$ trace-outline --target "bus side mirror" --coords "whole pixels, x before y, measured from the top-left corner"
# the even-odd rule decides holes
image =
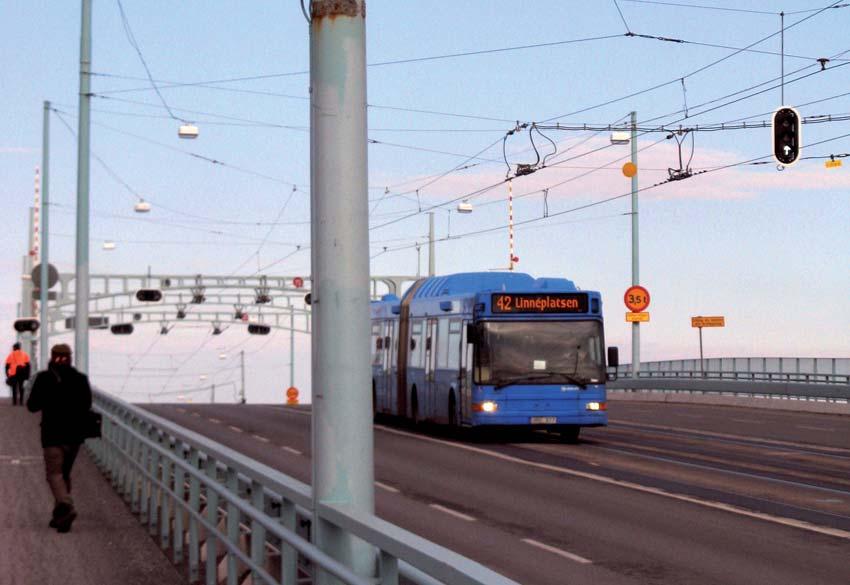
[[[613,368],[617,368],[619,365],[618,347],[612,346],[607,348],[607,366]]]
[[[613,381],[617,379],[617,367],[619,366],[619,362],[618,347],[614,346],[607,348],[607,368],[613,368],[613,373],[607,373],[606,377],[608,381]]]
[[[467,343],[475,344],[479,343],[479,330],[477,326],[472,323],[468,323],[466,327],[466,335]]]

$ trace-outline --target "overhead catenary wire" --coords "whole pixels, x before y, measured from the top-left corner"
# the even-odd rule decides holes
[[[549,220],[552,218],[573,213],[608,203],[631,196],[631,190],[624,193],[610,196],[602,199],[538,217],[520,221],[513,224],[516,226],[525,226]],[[695,173],[687,180],[691,180],[696,177],[740,166],[751,165],[770,164],[771,161],[762,162],[766,159],[771,159],[774,155],[770,154],[708,168]],[[497,226],[456,234],[449,237],[435,238],[435,243],[457,240],[508,229],[508,223]],[[812,147],[841,139],[850,138],[850,132],[841,135],[832,137],[809,144]],[[639,188],[638,193],[656,189],[673,181],[668,179],[654,184]],[[387,253],[391,253],[415,248],[418,243],[387,249]],[[819,156],[814,158],[830,158],[830,156]],[[830,155],[837,158],[841,155]]]
[[[132,30],[121,0],[116,0],[119,10],[125,35],[129,43],[135,51],[146,73],[152,87],[171,117],[176,120],[186,122],[185,119],[177,117],[171,109],[153,78],[151,72]]]
[[[650,92],[675,83],[680,83],[680,80],[689,78],[705,71],[739,54],[748,50],[757,45],[778,35],[782,31],[777,31],[759,39],[742,48],[738,49],[731,53],[697,68],[683,75],[680,75],[672,79],[635,92],[632,92],[627,95],[609,100],[602,103],[582,108],[568,113],[547,118],[541,122],[543,123],[549,122],[596,109],[635,97],[642,94]],[[826,10],[840,3],[836,1],[821,9],[782,28],[782,30],[787,30],[795,27],[822,13]]]

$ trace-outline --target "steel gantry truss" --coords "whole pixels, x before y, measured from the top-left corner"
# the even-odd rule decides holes
[[[209,324],[211,332],[221,332],[225,327],[251,323],[265,325],[270,328],[305,333],[312,331],[310,306],[306,302],[311,289],[310,278],[287,276],[236,276],[153,274],[98,274],[89,276],[89,311],[91,318],[103,317],[101,329],[119,323],[156,324],[167,330],[179,324]],[[71,273],[59,274],[55,301],[49,303],[47,328],[50,336],[73,331],[75,308],[75,275]],[[371,280],[371,297],[376,300],[385,294],[400,294],[405,284],[416,279],[411,276],[373,276]],[[163,293],[159,302],[139,301],[136,296],[137,291],[154,289]]]

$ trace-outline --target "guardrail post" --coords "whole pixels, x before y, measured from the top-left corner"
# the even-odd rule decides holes
[[[251,527],[251,557],[254,564],[259,567],[265,567],[265,551],[266,531],[256,520],[252,520]],[[252,480],[251,487],[251,497],[252,505],[261,513],[265,513],[265,495],[262,484],[255,480]],[[259,573],[253,570],[252,575],[252,583],[262,583]]]
[[[170,532],[171,518],[170,513],[171,509],[179,510],[177,506],[171,506],[172,494],[170,493],[172,477],[172,462],[165,456],[161,457],[162,481],[163,486],[160,490],[160,546],[164,551],[170,546]],[[171,440],[166,436],[166,442]]]
[[[198,521],[194,514],[189,514],[189,580],[191,584],[199,581],[199,530]],[[193,474],[190,478],[190,493],[189,500],[191,512],[200,514],[200,480]],[[190,464],[194,470],[200,470],[200,455],[198,450],[194,447],[190,447],[189,456]]]
[[[228,502],[227,507],[227,534],[228,542],[233,546],[238,547],[240,533],[239,526],[240,514],[236,507],[232,502]],[[228,548],[227,557],[227,585],[237,585],[238,567],[238,559]],[[238,475],[236,470],[229,468],[226,471],[226,484],[232,498],[239,498]]]
[[[380,577],[379,584],[382,585],[398,585],[399,580],[398,559],[383,551],[380,551],[379,558],[379,571],[378,573]]]
[[[139,511],[141,525],[147,524],[148,520],[148,508],[150,500],[151,487],[151,483],[146,472],[150,469],[149,460],[151,454],[149,446],[145,442],[141,442],[142,446],[142,452],[140,462],[141,497]],[[140,431],[143,437],[150,437],[150,427],[148,423],[143,423]]]
[[[148,527],[150,536],[155,536],[157,531],[158,503],[158,494],[159,490],[155,482],[159,477],[160,457],[157,451],[153,448],[150,449],[149,469],[150,487],[148,509],[149,514],[148,521]],[[149,438],[155,442],[159,442],[157,437],[158,433],[155,429],[150,429]]]
[[[131,512],[138,515],[140,512],[140,503],[143,483],[144,479],[139,471],[139,468],[134,465],[131,470],[129,481],[131,481],[130,498]],[[133,435],[133,441],[130,454],[133,460],[143,465],[143,449],[141,441],[136,435]],[[136,433],[140,433],[141,429],[141,425],[137,418],[131,422],[131,427]]]
[[[207,585],[217,585],[217,534],[219,497],[217,491],[207,488],[206,493],[207,517],[208,521],[212,527],[212,530],[207,530],[206,539],[206,558],[205,579]],[[207,485],[218,483],[217,461],[207,454],[205,465],[205,470],[209,479]]]
[[[113,486],[119,495],[123,496],[124,488],[124,478],[127,474],[128,468],[127,459],[124,452],[124,447],[127,442],[127,432],[120,424],[115,424],[116,439],[115,444],[115,455],[117,459],[118,468]]]
[[[180,465],[174,465],[174,487],[175,495],[173,541],[173,562],[179,565],[183,560],[184,530],[184,508],[182,504],[186,501],[185,494],[185,472]],[[180,461],[185,460],[184,447],[182,441],[176,440],[172,450],[176,458]]]
[[[297,552],[294,548],[281,540],[281,583],[288,585],[297,583]],[[289,531],[294,535],[296,532],[296,508],[294,503],[282,497],[280,508],[280,523]]]

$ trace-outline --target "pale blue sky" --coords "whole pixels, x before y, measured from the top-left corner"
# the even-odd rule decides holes
[[[201,136],[191,144],[177,139],[177,129],[144,79],[144,70],[124,34],[116,0],[94,0],[94,56],[92,148],[128,185],[153,203],[154,211],[143,221],[132,213],[133,195],[92,160],[92,272],[156,272],[228,274],[240,266],[246,275],[308,243],[308,115],[307,28],[297,2],[154,1],[122,0],[134,33],[156,80],[190,82],[295,73],[256,80],[162,89],[176,115],[198,122]],[[612,35],[609,39],[412,63],[377,65],[369,68],[370,137],[382,143],[369,146],[374,225],[418,211],[412,200],[383,194],[410,191],[500,139],[515,120],[540,121],[584,109],[673,80],[659,89],[560,119],[562,123],[609,123],[637,110],[639,120],[676,121],[687,100],[689,124],[768,119],[780,102],[779,88],[724,106],[753,92],[698,106],[779,76],[778,55],[746,52],[689,76],[733,50],[625,36],[626,29],[613,1],[370,1],[367,35],[369,63]],[[706,332],[706,355],[849,356],[850,348],[848,197],[850,165],[828,171],[819,158],[779,172],[771,165],[733,167],[641,193],[641,281],[652,292],[651,322],[642,328],[644,359],[694,357],[699,348],[688,318],[696,314],[725,314],[728,327]],[[0,237],[7,253],[0,261],[0,327],[9,332],[18,295],[34,169],[40,162],[42,100],[49,98],[64,115],[52,117],[52,258],[62,271],[72,271],[76,141],[60,120],[76,128],[79,45],[79,2],[4,2],[0,8],[0,51],[6,57],[0,75],[4,115],[0,123],[0,210],[7,223]],[[600,290],[605,300],[607,340],[630,356],[630,337],[621,298],[630,281],[629,198],[532,223],[516,230],[518,268],[539,276],[567,276],[584,288]],[[789,13],[828,6],[829,2],[702,1],[697,4],[757,11],[735,12],[619,0],[626,22],[633,33],[741,48],[780,30],[779,9]],[[785,32],[786,104],[799,105],[801,116],[850,113],[850,95],[801,106],[850,92],[850,51],[819,73],[815,59],[849,51],[850,7],[825,10]],[[614,146],[514,181],[515,194],[539,191],[515,202],[518,222],[542,217],[542,189],[610,163],[610,167],[550,189],[548,203],[550,215],[627,192],[630,184],[618,171],[629,147]],[[233,328],[211,342],[204,331],[175,332],[157,342],[145,365],[154,368],[189,355],[170,389],[199,384],[198,375],[223,367],[216,357],[246,339]],[[769,129],[696,133],[692,166],[699,170],[769,155]],[[416,250],[393,250],[425,239],[427,217],[417,215],[373,231],[372,274],[416,273]],[[507,233],[501,230],[437,244],[437,272],[485,270],[506,265]],[[250,339],[239,348],[250,352],[249,400],[279,399],[288,379],[285,333],[268,340]],[[423,205],[435,205],[500,180],[506,172],[500,144],[483,153],[475,165],[420,190]],[[113,375],[158,338],[150,327],[121,342],[102,333],[93,334],[92,374],[103,387],[115,386]],[[456,235],[506,224],[505,186],[474,199],[471,216],[437,211],[437,236]],[[650,133],[640,138],[641,187],[662,181],[678,160],[672,141]],[[548,132],[565,159],[608,144],[607,133]],[[850,121],[804,126],[804,146],[850,133]],[[805,149],[804,156],[850,153],[850,136]],[[274,268],[277,274],[307,274],[310,254],[302,251]],[[200,221],[181,212],[224,221],[280,221],[257,257],[253,258],[269,227]],[[508,143],[510,163],[533,162],[526,133]],[[120,384],[130,392],[161,388],[161,380],[134,378]],[[306,338],[299,343],[299,386],[308,386]],[[252,173],[211,165],[173,149],[202,154]],[[774,54],[780,47],[778,35],[752,48]],[[477,118],[415,113],[391,107],[469,115]],[[814,13],[787,14],[786,26]],[[100,249],[105,238],[117,242],[112,253]],[[300,188],[281,214],[291,188],[293,182]],[[224,383],[231,369],[215,378]]]

